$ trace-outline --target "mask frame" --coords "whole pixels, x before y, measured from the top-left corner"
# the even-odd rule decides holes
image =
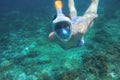
[[[72,32],[72,26],[71,21],[65,20],[60,20],[62,21],[54,22],[53,20],[53,30],[55,34],[55,35],[57,38],[59,40],[63,42],[66,42],[70,40],[72,35],[71,36]],[[59,35],[58,34],[56,31],[56,25],[60,23],[61,22],[65,22],[62,24],[66,24],[69,25],[69,31],[70,29],[69,37],[67,38],[63,38]],[[62,28],[61,25],[60,28]]]
[[[53,20],[52,25],[53,23],[53,30],[55,34],[55,35],[58,39],[59,40],[63,42],[66,42],[70,40],[72,33],[72,23],[70,19],[70,18],[67,17],[63,14],[62,9],[62,1],[61,0],[57,0],[56,2],[55,0],[55,6],[57,13],[57,17]],[[61,22],[64,22],[69,25],[70,33],[69,37],[66,39],[61,38],[57,33],[55,30],[56,25]]]

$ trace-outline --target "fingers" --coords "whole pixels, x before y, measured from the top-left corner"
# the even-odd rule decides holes
[[[98,0],[90,0],[94,3],[98,3],[100,1]]]

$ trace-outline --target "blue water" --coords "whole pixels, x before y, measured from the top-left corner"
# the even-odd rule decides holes
[[[73,48],[66,50],[60,47],[60,45],[53,41],[50,41],[48,38],[49,33],[52,31],[52,27],[51,23],[53,18],[56,14],[56,12],[54,6],[54,0],[18,0],[0,0],[0,80],[120,80],[120,67],[119,69],[120,63],[120,8],[120,1],[118,0],[100,0],[98,10],[98,17],[95,21],[94,25],[93,26],[85,36],[85,43],[86,44],[81,47]],[[75,5],[78,12],[78,15],[83,15],[86,10],[89,6],[90,4],[90,0],[75,0]],[[63,3],[63,11],[65,14],[69,14],[68,6],[67,4],[67,0],[66,1],[62,1]]]

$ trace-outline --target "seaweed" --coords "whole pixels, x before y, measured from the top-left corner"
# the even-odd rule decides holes
[[[100,77],[107,76],[108,68],[108,62],[109,64],[108,59],[106,56],[98,54],[91,54],[93,55],[88,55],[83,57],[83,61],[82,61],[84,68],[86,71],[86,72],[91,73],[95,75]]]

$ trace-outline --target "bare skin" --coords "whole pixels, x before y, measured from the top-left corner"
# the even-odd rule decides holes
[[[71,20],[72,19],[77,17],[78,18],[82,18],[82,22],[74,22],[72,28],[72,36],[70,40],[71,41],[69,41],[66,43],[61,43],[61,44],[69,46],[76,45],[76,43],[78,39],[83,41],[84,43],[84,36],[88,30],[89,27],[91,27],[94,21],[94,20],[97,16],[97,11],[99,0],[91,0],[91,3],[89,7],[86,11],[83,16],[77,16],[77,12],[75,8],[74,0],[68,0],[68,5],[70,13]],[[49,39],[52,40],[56,39],[55,38],[55,36],[54,32],[51,32],[49,35]]]

